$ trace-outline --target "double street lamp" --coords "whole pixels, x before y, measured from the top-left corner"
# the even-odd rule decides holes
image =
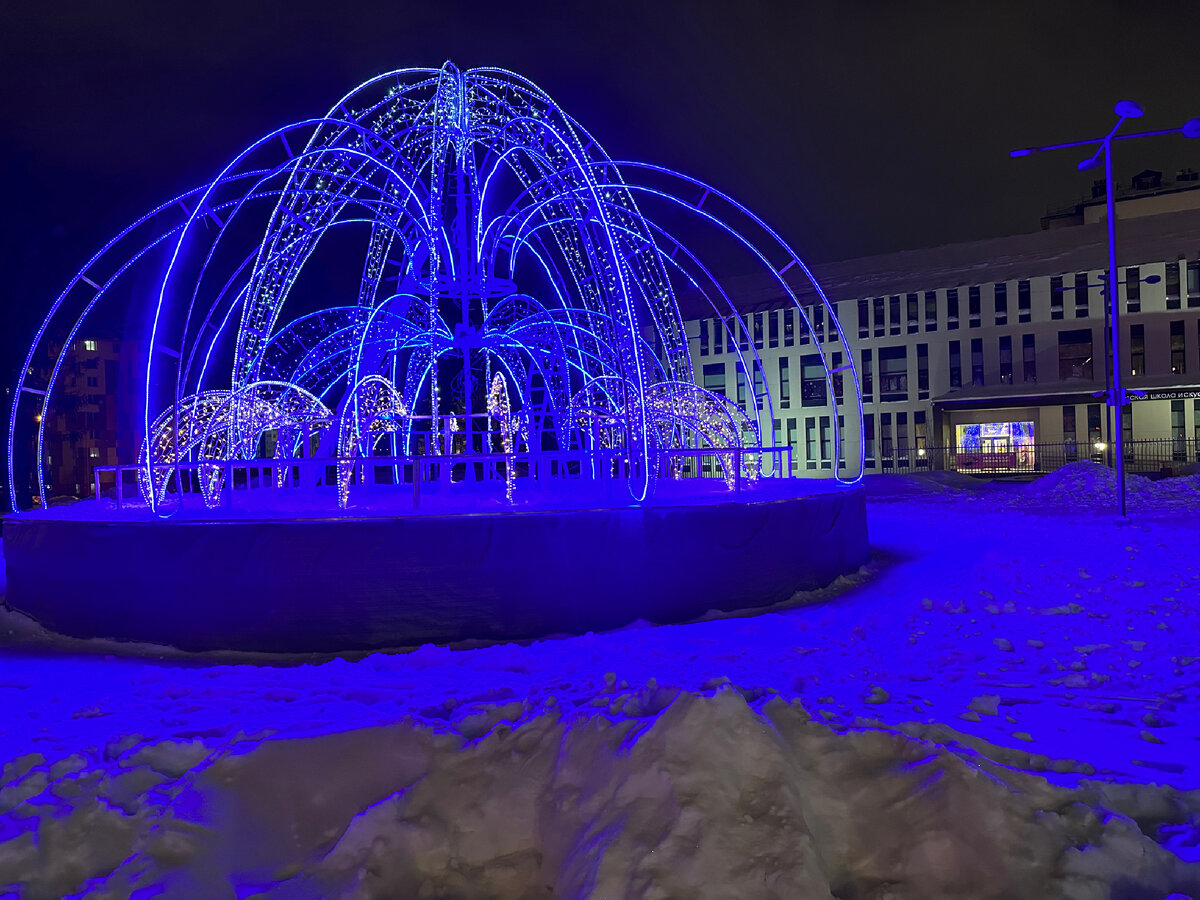
[[[1192,119],[1178,128],[1119,135],[1117,133],[1126,119],[1140,118],[1143,114],[1142,106],[1127,100],[1118,102],[1113,110],[1119,119],[1110,132],[1102,138],[1013,150],[1010,157],[1022,157],[1045,151],[1084,146],[1096,146],[1093,155],[1078,164],[1079,171],[1090,170],[1099,165],[1099,157],[1102,152],[1105,169],[1106,213],[1108,241],[1108,267],[1109,315],[1111,339],[1109,370],[1111,374],[1111,385],[1106,392],[1106,402],[1110,409],[1115,408],[1116,427],[1111,434],[1115,451],[1114,461],[1118,480],[1119,510],[1121,516],[1126,516],[1126,495],[1123,432],[1121,410],[1129,401],[1121,379],[1120,328],[1118,300],[1118,282],[1116,264],[1115,201],[1112,174],[1112,141],[1180,133],[1189,138],[1200,137],[1200,118]]]

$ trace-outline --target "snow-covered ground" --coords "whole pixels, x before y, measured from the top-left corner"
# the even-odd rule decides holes
[[[1080,462],[1030,485],[984,484],[964,477],[880,476],[868,480],[873,562],[867,569],[791,606],[750,615],[517,644],[418,650],[334,660],[225,657],[72,641],[45,634],[18,615],[0,617],[0,890],[0,898],[98,897],[671,898],[1166,897],[1200,892],[1200,480],[1131,481],[1129,519],[1113,514],[1111,473]]]

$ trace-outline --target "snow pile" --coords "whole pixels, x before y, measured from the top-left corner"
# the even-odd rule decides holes
[[[1091,460],[1081,460],[1066,465],[1027,485],[1023,492],[1024,498],[1049,507],[1115,507],[1118,502],[1118,480],[1115,470]],[[1200,499],[1200,477],[1194,475],[1154,480],[1136,474],[1126,473],[1126,504],[1131,508],[1150,510],[1161,509],[1196,509]]]
[[[873,473],[865,477],[863,482],[869,498],[875,500],[896,500],[918,495],[941,496],[952,499],[989,489],[989,482],[955,471],[930,470],[910,473]]]
[[[168,741],[142,746],[133,738],[53,763],[29,756],[6,768],[0,804],[10,823],[0,847],[0,881],[30,900],[73,894],[114,897],[157,886],[178,897],[252,896],[263,898],[369,897],[542,898],[736,896],[742,898],[918,897],[923,898],[1165,896],[1173,891],[1200,891],[1200,867],[1190,866],[1147,836],[1166,826],[1196,831],[1200,792],[1155,791],[1153,805],[1133,791],[1121,796],[1091,781],[1071,790],[997,763],[939,733],[941,745],[878,729],[835,730],[813,719],[803,706],[772,695],[752,699],[729,686],[706,692],[681,692],[650,683],[637,690],[615,689],[579,706],[560,703],[538,711],[517,700],[476,705],[485,726],[433,728],[409,722],[305,739]]]

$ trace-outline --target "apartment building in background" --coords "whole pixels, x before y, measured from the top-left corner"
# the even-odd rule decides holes
[[[762,276],[730,280],[722,286],[737,305],[743,322],[704,315],[706,303],[694,293],[682,301],[697,383],[724,393],[760,420],[764,441],[791,445],[796,474],[821,474],[832,467],[830,390],[816,348],[826,351],[835,370],[852,354],[863,390],[866,472],[906,466],[934,450],[957,455],[957,468],[997,467],[997,460],[1021,458],[1019,468],[1029,468],[1036,447],[1061,446],[1063,459],[1094,457],[1109,445],[1118,426],[1128,441],[1169,441],[1174,462],[1192,461],[1200,434],[1200,184],[1188,169],[1164,186],[1159,172],[1143,172],[1117,195],[1121,368],[1125,387],[1141,393],[1115,417],[1106,406],[1109,311],[1104,193],[1046,217],[1039,232],[882,255],[816,266],[813,271],[834,308],[847,342],[842,346],[810,288],[799,296],[812,326],[806,329],[782,290]],[[761,399],[768,387],[776,407],[767,412]],[[843,379],[835,376],[834,394],[843,393]],[[756,354],[762,364],[738,365]]]
[[[93,336],[74,340],[64,356],[57,376],[58,386],[54,392],[55,403],[51,406],[42,449],[46,489],[49,496],[90,496],[93,491],[93,471],[96,466],[114,465],[138,458],[130,422],[135,414],[136,399],[121,387],[136,383],[132,369],[137,360],[137,342]],[[39,370],[38,384],[45,384],[51,372]]]

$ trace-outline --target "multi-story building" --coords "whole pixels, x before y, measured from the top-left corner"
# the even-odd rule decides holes
[[[136,356],[135,342],[93,337],[75,340],[64,357],[45,433],[43,448],[47,492],[52,495],[88,496],[93,490],[93,468],[128,461],[137,453],[128,423],[120,421],[123,393],[120,386],[134,383],[130,369]],[[133,409],[132,404],[125,403],[127,413]]]
[[[997,467],[1020,454],[1019,468],[1027,468],[1035,448],[1061,447],[1061,461],[1104,453],[1115,427],[1104,399],[1108,378],[1107,229],[1092,207],[1105,201],[1081,202],[1074,227],[1063,227],[1069,216],[1048,216],[1039,232],[819,265],[813,271],[836,310],[848,347],[824,321],[811,289],[800,296],[814,332],[810,335],[780,289],[757,277],[725,284],[745,322],[704,317],[696,297],[683,302],[697,382],[733,398],[752,414],[765,385],[778,400],[771,415],[757,405],[763,435],[791,445],[798,475],[829,469],[832,416],[824,370],[814,348],[822,346],[836,370],[851,353],[862,384],[867,472],[912,464],[912,457],[953,453],[958,468]],[[1145,190],[1124,192],[1118,207],[1119,314],[1124,387],[1142,393],[1123,409],[1120,418],[1125,440],[1164,440],[1177,449],[1168,459],[1193,457],[1200,435],[1200,188],[1185,172],[1167,191],[1158,180]],[[737,347],[757,349],[760,361],[748,375],[738,363]],[[1165,197],[1167,212],[1155,212],[1154,196]]]

